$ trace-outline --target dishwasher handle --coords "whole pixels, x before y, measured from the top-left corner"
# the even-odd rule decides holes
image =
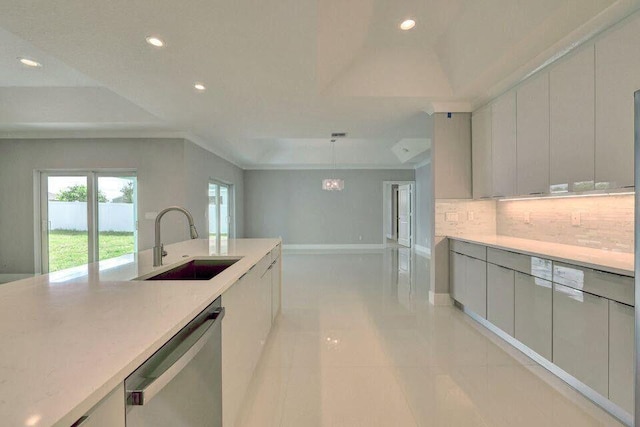
[[[213,326],[216,322],[221,321],[225,314],[225,307],[218,307],[211,315],[211,317],[202,323],[192,334],[192,335],[204,330],[202,336],[177,360],[170,366],[162,372],[156,374],[155,372],[148,378],[152,380],[139,389],[130,390],[126,390],[127,400],[127,404],[133,406],[141,406],[147,403],[156,395],[193,360],[206,344],[215,330]]]

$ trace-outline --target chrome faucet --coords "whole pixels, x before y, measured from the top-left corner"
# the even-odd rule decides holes
[[[165,214],[170,211],[178,211],[184,213],[188,220],[191,239],[198,239],[198,234],[195,227],[192,215],[184,208],[177,206],[171,206],[159,212],[155,220],[155,245],[153,249],[153,266],[162,266],[162,258],[168,254],[163,248],[163,244],[161,242],[161,220],[164,215]]]

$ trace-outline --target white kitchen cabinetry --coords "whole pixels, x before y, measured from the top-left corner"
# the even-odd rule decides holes
[[[623,304],[613,301],[609,301],[609,399],[630,413],[634,412],[634,366],[635,362],[634,319],[634,307]]]
[[[595,109],[595,83],[594,46],[589,46],[553,68],[550,73],[550,179],[551,191],[565,190],[572,191],[582,191],[594,189],[595,157],[594,113]]]
[[[455,252],[450,252],[450,294],[453,299],[464,305],[465,304],[466,262],[467,256],[459,254]]]
[[[492,196],[497,197],[506,197],[516,195],[516,95],[515,91],[510,91],[496,100],[491,107],[491,132],[492,136],[491,141],[492,165],[491,169],[492,173]]]
[[[552,283],[520,272],[515,272],[515,338],[548,360],[552,361]]]
[[[272,301],[271,319],[273,323],[280,312],[281,308],[281,260],[279,256],[273,261],[273,266],[271,271],[272,277],[272,293],[271,291]]]
[[[492,264],[487,264],[487,320],[508,334],[514,337],[514,298],[515,273],[513,270]]]
[[[609,344],[609,300],[568,287],[554,283],[553,302],[553,363],[604,396],[608,396]]]
[[[640,88],[640,18],[635,17],[629,22],[607,34],[596,43],[595,80],[597,103],[596,102],[595,176],[597,188],[616,188],[634,186],[634,92]]]
[[[487,307],[486,303],[487,287],[487,264],[485,261],[469,257],[466,258],[465,290],[465,302],[464,304],[466,308],[486,319],[486,313]]]
[[[487,106],[473,113],[472,118],[472,167],[473,199],[487,198],[492,196],[492,182],[493,178],[492,169],[492,129],[491,106]]]
[[[272,254],[268,253],[222,295],[222,304],[226,310],[224,319],[222,323],[222,373],[223,407],[223,425],[233,426],[243,401],[255,368],[260,358],[264,344],[270,331],[272,306],[271,293],[273,284],[269,268]]]
[[[75,425],[86,427],[125,427],[125,400],[124,383],[115,389],[106,397],[91,409],[87,414],[76,421]]]
[[[549,152],[550,148],[549,131],[550,121],[549,112],[549,74],[545,73],[528,81],[517,90],[517,195],[542,194],[549,192]]]

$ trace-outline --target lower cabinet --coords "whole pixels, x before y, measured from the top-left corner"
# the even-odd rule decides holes
[[[515,300],[514,337],[528,347],[548,360],[552,361],[552,283],[520,272],[515,272]]]
[[[514,324],[515,278],[515,271],[499,266],[492,264],[487,264],[487,320],[508,334],[514,337]]]
[[[634,413],[634,368],[635,362],[634,307],[613,301],[609,301],[609,399],[630,413]]]
[[[281,260],[279,256],[274,262],[271,272],[272,276],[271,301],[272,306],[271,311],[271,317],[272,323],[275,319],[280,312],[281,304]]]
[[[72,426],[93,427],[125,427],[125,398],[124,383],[115,389],[106,397],[91,409],[87,414],[76,421]]]
[[[609,300],[561,285],[554,284],[553,299],[553,363],[595,390],[604,396],[608,396],[609,344]]]
[[[485,318],[486,318],[487,273],[487,264],[485,261],[459,254],[455,252],[450,252],[450,294],[452,298],[460,303],[467,309]]]
[[[450,294],[452,298],[460,303],[460,304],[465,305],[466,271],[466,256],[454,252],[450,252]]]
[[[270,273],[271,256],[269,253],[222,295],[222,304],[226,310],[225,317],[222,323],[222,366],[223,426],[235,426],[236,419],[244,399],[254,371],[260,358],[264,344],[271,327],[271,317],[272,305],[271,294],[273,286]]]
[[[465,300],[466,300],[465,307],[484,318],[486,318],[487,312],[487,262],[478,259],[467,257],[466,261]]]

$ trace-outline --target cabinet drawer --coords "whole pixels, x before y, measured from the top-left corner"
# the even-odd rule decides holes
[[[635,302],[634,293],[634,279],[630,277],[604,272],[583,267],[557,262],[553,262],[553,282],[587,292],[633,306]]]
[[[484,246],[452,239],[450,242],[450,250],[462,254],[466,255],[470,257],[486,261],[487,257],[487,248]]]
[[[493,248],[487,248],[487,261],[491,263],[539,278],[547,280],[552,280],[552,261],[540,258]]]
[[[259,275],[260,278],[266,271],[271,264],[271,252],[268,252],[262,259],[256,263],[255,268]]]

